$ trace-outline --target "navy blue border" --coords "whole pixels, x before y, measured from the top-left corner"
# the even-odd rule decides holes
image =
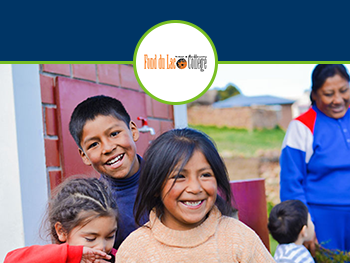
[[[122,3],[118,1],[90,2],[63,1],[59,2],[8,2],[2,4],[0,20],[2,24],[0,47],[0,61],[132,61],[135,48],[142,35],[156,24],[169,20],[183,20],[195,24],[206,32],[212,40],[217,50],[219,61],[350,61],[349,30],[349,19],[350,1],[291,1],[287,2],[275,1],[214,1],[209,2],[189,1],[166,2],[162,1],[139,3],[135,1]],[[174,35],[173,41],[184,42],[181,36]]]

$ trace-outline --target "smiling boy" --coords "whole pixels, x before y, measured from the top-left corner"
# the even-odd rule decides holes
[[[79,148],[79,152],[82,159],[85,164],[91,166],[101,174],[101,180],[105,180],[111,187],[113,195],[117,202],[119,213],[118,230],[114,246],[117,250],[121,243],[131,232],[137,228],[133,214],[133,209],[137,192],[142,158],[136,152],[136,147],[135,143],[139,137],[139,132],[135,123],[131,120],[129,115],[120,101],[110,97],[101,95],[88,98],[75,107],[69,125],[70,132]]]
[[[127,178],[136,173],[139,168],[139,164],[136,153],[136,147],[134,142],[138,140],[139,134],[135,125],[131,120],[129,125],[127,126],[125,122],[119,120],[112,116],[97,115],[95,119],[86,121],[81,138],[81,147],[79,151],[84,163],[87,165],[92,165],[94,169],[100,173],[111,177],[117,179]]]

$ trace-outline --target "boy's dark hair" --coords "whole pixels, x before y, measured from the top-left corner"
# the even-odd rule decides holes
[[[86,122],[90,120],[94,120],[97,116],[101,115],[108,116],[112,116],[124,122],[129,128],[130,121],[130,117],[128,113],[121,102],[114,98],[102,95],[90,97],[77,105],[72,114],[69,125],[69,130],[77,145],[81,148],[81,139],[83,131],[83,127],[85,126]]]
[[[312,98],[312,94],[317,92],[317,90],[321,88],[325,82],[327,78],[332,77],[337,74],[349,82],[350,78],[348,73],[347,70],[344,65],[340,64],[318,64],[314,69],[312,73],[312,88],[311,86],[312,92],[310,94],[310,98],[313,106],[315,102]]]
[[[298,238],[303,226],[307,225],[308,219],[308,209],[306,205],[302,202],[298,200],[289,200],[280,203],[273,208],[270,213],[268,225],[268,228],[273,238],[280,244],[287,244],[295,242]]]
[[[49,203],[48,215],[48,220],[50,232],[51,235],[57,244],[63,243],[59,239],[55,229],[55,223],[60,222],[63,228],[68,234],[74,228],[78,226],[84,226],[92,220],[99,217],[108,216],[114,216],[118,222],[117,205],[107,185],[96,178],[77,178],[75,179],[69,179],[62,183],[59,187],[55,189],[56,193]]]
[[[144,215],[149,213],[155,207],[158,214],[162,214],[164,210],[163,203],[161,199],[161,191],[171,172],[180,164],[179,173],[192,156],[195,150],[201,151],[210,165],[214,173],[218,186],[218,190],[223,198],[218,198],[216,203],[223,215],[232,215],[234,210],[231,205],[232,196],[226,168],[224,163],[219,155],[213,142],[207,135],[199,131],[188,128],[183,129],[174,129],[164,133],[154,140],[144,155],[144,162],[139,181],[139,188],[136,198],[134,211],[136,223],[140,225],[140,221]]]

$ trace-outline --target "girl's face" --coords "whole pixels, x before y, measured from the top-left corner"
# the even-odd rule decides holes
[[[350,101],[350,93],[349,84],[347,80],[343,78],[338,74],[337,74],[332,77],[327,78],[323,85],[316,92],[312,92],[312,97],[315,102],[319,110],[329,117],[337,119],[342,118],[348,110]]]
[[[63,230],[61,232],[56,226],[56,231],[61,242],[64,242],[74,246],[85,246],[91,248],[97,249],[108,253],[112,250],[115,238],[117,228],[117,224],[115,216],[108,216],[106,217],[99,217],[92,220],[84,226],[78,226],[72,229],[68,234]]]
[[[198,226],[205,220],[207,215],[214,205],[216,200],[217,192],[217,182],[214,173],[202,152],[197,149],[179,174],[179,169],[182,164],[178,164],[165,183],[161,192],[161,196],[164,206],[164,213],[161,218],[163,224],[172,229],[179,230],[187,230]],[[179,177],[174,181],[178,173]]]

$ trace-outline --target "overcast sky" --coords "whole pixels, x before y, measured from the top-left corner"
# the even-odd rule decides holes
[[[316,64],[219,64],[217,74],[211,88],[217,87],[221,88],[225,87],[228,83],[233,83],[240,89],[243,94],[248,96],[265,95],[270,95],[288,98],[296,98],[302,95],[305,90],[310,90],[311,86],[311,75]],[[344,65],[349,69],[349,65]]]

